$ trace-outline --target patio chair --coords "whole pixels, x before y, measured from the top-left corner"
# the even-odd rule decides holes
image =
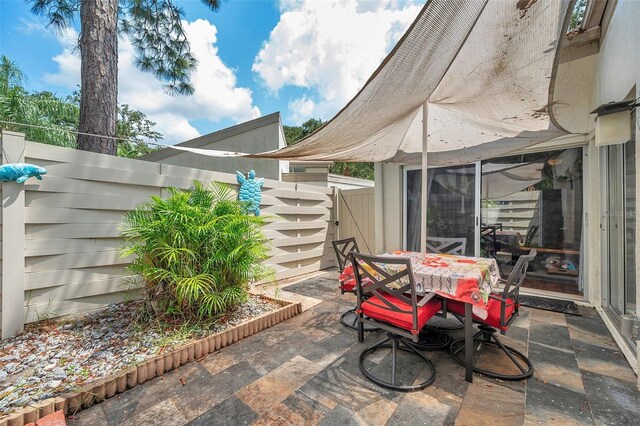
[[[427,236],[426,246],[428,251],[434,253],[465,255],[466,251],[467,238],[448,238]]]
[[[534,369],[533,365],[525,355],[513,348],[503,344],[495,334],[498,330],[504,335],[513,321],[517,318],[519,307],[518,301],[520,288],[525,278],[529,262],[533,261],[537,253],[533,248],[530,253],[519,258],[507,280],[502,280],[504,287],[501,293],[495,292],[489,295],[488,308],[488,315],[485,320],[473,315],[473,321],[479,324],[479,330],[472,338],[484,345],[496,347],[506,354],[510,360],[518,369],[519,373],[507,374],[494,371],[484,368],[474,367],[474,371],[487,376],[505,380],[520,380],[532,376]],[[464,365],[464,359],[461,353],[464,348],[464,339],[452,341],[450,349],[455,360]],[[450,300],[446,309],[460,315],[464,315],[464,303]]]
[[[467,239],[465,238],[453,238],[435,237],[427,236],[427,243],[426,241],[427,250],[433,253],[448,254],[465,255]],[[463,319],[456,314],[452,315],[457,319],[459,323],[452,325],[443,325],[441,324],[435,327],[441,330],[449,331],[461,329],[464,325]],[[442,303],[442,311],[439,316],[446,320],[447,317],[447,312],[446,307],[447,301],[445,298]]]
[[[341,294],[348,293],[356,294],[356,281],[352,270],[351,261],[349,255],[352,251],[359,252],[358,244],[353,236],[345,239],[332,241],[332,243],[336,256],[340,273],[340,288]],[[340,321],[345,327],[357,330],[357,317],[355,313],[355,308],[348,310],[341,315]],[[371,331],[378,330],[378,327],[366,327],[365,331]]]
[[[378,327],[387,332],[387,337],[362,352],[359,359],[360,370],[369,380],[383,387],[401,391],[410,391],[422,389],[432,384],[435,379],[435,368],[432,362],[416,348],[420,331],[426,324],[441,308],[440,300],[433,294],[418,298],[410,261],[406,258],[377,257],[352,252],[351,257],[356,279],[357,291],[358,341],[364,342],[364,325],[369,324]],[[398,383],[398,351],[413,355],[428,365],[429,374],[426,379],[418,384],[409,378],[410,383]],[[375,362],[373,368],[367,368],[366,363],[369,356],[383,347],[391,349],[391,365],[390,380],[380,377],[381,366]],[[421,371],[423,367],[417,366],[413,363],[402,364],[402,378],[413,371]],[[366,279],[369,283],[363,286]]]
[[[524,240],[524,246],[529,247],[530,247],[536,235],[539,228],[539,226],[537,225],[532,225],[527,231],[527,233]]]

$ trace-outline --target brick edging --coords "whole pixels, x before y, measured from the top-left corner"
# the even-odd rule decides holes
[[[260,297],[280,305],[280,308],[244,322],[224,331],[216,333],[178,348],[168,353],[164,353],[146,360],[140,364],[102,378],[86,385],[77,391],[68,392],[59,396],[41,401],[6,416],[0,419],[0,426],[23,426],[61,409],[66,414],[74,414],[145,382],[162,375],[192,361],[197,360],[224,347],[250,336],[260,331],[273,326],[302,312],[302,304],[276,299],[261,295]]]

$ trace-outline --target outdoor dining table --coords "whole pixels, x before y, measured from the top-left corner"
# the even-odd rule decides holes
[[[447,254],[424,253],[401,251],[395,251],[388,256],[400,256],[410,258],[417,292],[426,295],[438,295],[447,299],[454,300],[465,303],[464,333],[465,337],[465,379],[472,383],[473,375],[473,315],[485,319],[488,314],[488,302],[491,291],[497,287],[500,276],[498,265],[495,259],[463,256]]]

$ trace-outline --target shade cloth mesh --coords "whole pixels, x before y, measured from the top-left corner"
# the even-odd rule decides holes
[[[566,30],[569,1],[519,0],[430,0],[395,47],[355,97],[323,127],[295,145],[266,153],[246,155],[250,157],[290,160],[371,161],[389,161],[407,164],[420,164],[422,148],[422,106],[428,99],[428,164],[436,166],[462,164],[506,154],[559,136],[564,133],[554,126],[549,115],[550,87],[553,83],[560,41]],[[200,149],[174,147],[206,155],[219,156],[223,154]]]

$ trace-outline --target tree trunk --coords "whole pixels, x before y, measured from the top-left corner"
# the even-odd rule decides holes
[[[118,0],[82,0],[80,9],[81,21],[80,51],[81,55],[81,92],[79,132],[112,137],[116,136],[117,90],[118,67],[118,39],[117,30]],[[79,134],[78,139],[78,149],[116,155],[116,139]]]

